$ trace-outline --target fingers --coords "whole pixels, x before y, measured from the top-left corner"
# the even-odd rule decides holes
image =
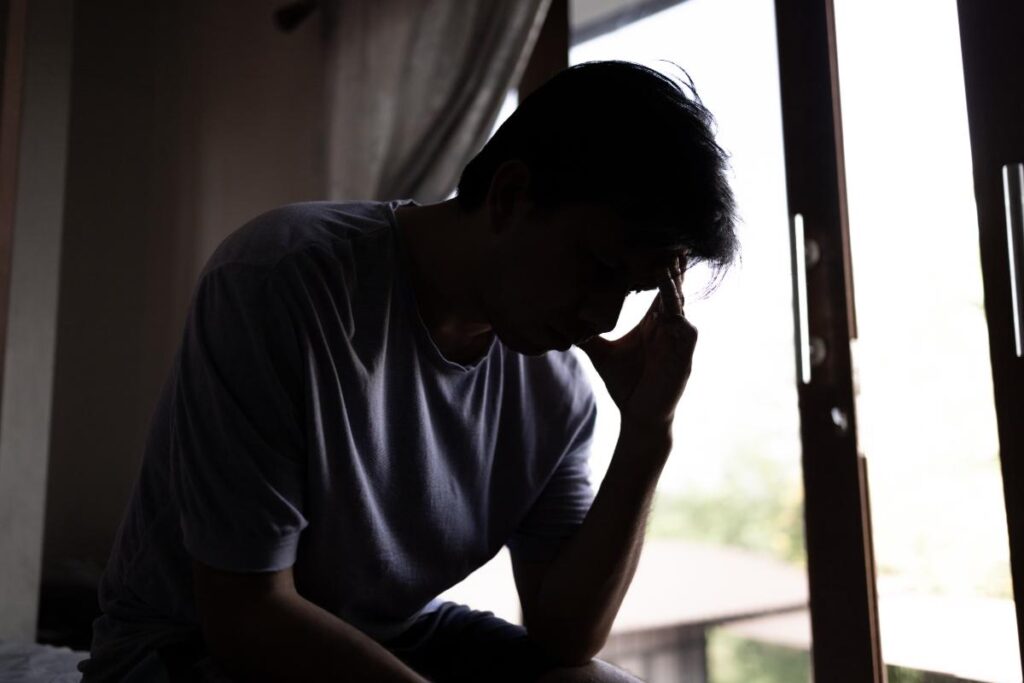
[[[685,301],[682,291],[682,270],[677,259],[670,267],[665,269],[663,276],[659,284],[661,311],[671,320],[685,319],[684,306]]]
[[[674,275],[673,280],[677,292],[681,311],[685,305],[685,298],[683,292],[683,281],[685,270],[685,256],[680,255],[676,257],[673,263]]]
[[[695,342],[697,331],[685,316],[685,299],[682,288],[685,268],[685,256],[678,256],[670,266],[665,268],[659,287],[658,305],[653,312],[655,320],[663,326],[674,337],[679,340],[686,340],[690,349]]]

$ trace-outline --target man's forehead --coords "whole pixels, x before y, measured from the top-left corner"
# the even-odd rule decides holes
[[[580,207],[582,215],[578,222],[579,229],[590,236],[624,251],[636,252],[644,258],[656,258],[660,256],[666,260],[670,260],[676,255],[680,254],[683,250],[677,247],[651,246],[642,242],[643,230],[613,211],[593,206]]]
[[[685,259],[686,253],[684,248],[643,245],[637,241],[639,234],[638,229],[615,212],[603,207],[592,205],[579,205],[574,208],[577,213],[578,226],[586,239],[621,259],[629,272],[640,274],[648,271],[669,268],[680,255]]]
[[[632,281],[633,285],[649,289],[655,287],[667,270],[672,268],[680,256],[684,257],[683,265],[685,269],[685,253],[679,249],[651,248],[634,248],[626,250],[623,254],[623,261],[627,277]]]
[[[627,228],[618,235],[616,241],[617,250],[623,262],[632,270],[661,269],[671,267],[681,256],[685,265],[687,253],[685,248],[678,247],[652,246],[639,243],[636,237],[636,232]]]
[[[677,248],[649,247],[634,247],[623,250],[623,260],[628,264],[640,268],[667,268],[675,264],[677,259],[681,257],[685,260],[685,250]]]

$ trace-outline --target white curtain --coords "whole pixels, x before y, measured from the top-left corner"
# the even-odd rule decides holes
[[[454,188],[462,168],[486,141],[509,88],[517,83],[545,17],[551,0],[334,0],[324,5],[327,31],[327,184],[330,199],[380,199],[413,198],[426,203],[444,199]]]

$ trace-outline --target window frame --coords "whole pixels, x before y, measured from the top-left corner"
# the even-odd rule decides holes
[[[1017,251],[1018,264],[1010,264],[1008,216],[1004,194],[1003,165],[1024,163],[1024,52],[1024,41],[1017,35],[1024,24],[1024,4],[1007,0],[957,0],[978,222],[983,282],[1004,493],[1010,549],[1010,559],[1020,651],[1024,668],[1024,495],[1024,422],[1021,418],[1021,408],[1024,404],[1024,358],[1016,355],[1010,267],[1016,267],[1018,288],[1022,287],[1021,253]],[[1024,225],[1017,224],[1015,239],[1018,250],[1024,240]]]
[[[815,679],[844,683],[884,682],[885,678],[880,641],[866,460],[860,455],[857,440],[853,359],[850,345],[857,335],[850,251],[833,0],[775,0],[788,206],[790,212],[798,368],[805,367],[810,375],[797,377],[801,431],[805,505],[805,524],[812,635],[812,660]],[[796,287],[796,273],[801,266],[807,287]],[[805,311],[806,323],[800,324],[800,310]]]

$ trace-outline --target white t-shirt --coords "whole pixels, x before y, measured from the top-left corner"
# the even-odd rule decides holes
[[[587,463],[597,408],[587,379],[570,351],[524,357],[495,340],[482,360],[467,366],[448,361],[438,350],[417,311],[408,275],[400,268],[401,242],[393,210],[404,202],[310,202],[282,207],[259,216],[226,239],[206,264],[192,301],[181,345],[152,421],[142,468],[100,587],[102,617],[95,622],[92,659],[82,664],[88,680],[114,679],[153,647],[195,635],[198,625],[192,591],[191,558],[230,571],[275,571],[292,566],[299,594],[374,637],[383,640],[399,633],[441,593],[508,546],[515,558],[549,559],[583,519],[593,499]]]

